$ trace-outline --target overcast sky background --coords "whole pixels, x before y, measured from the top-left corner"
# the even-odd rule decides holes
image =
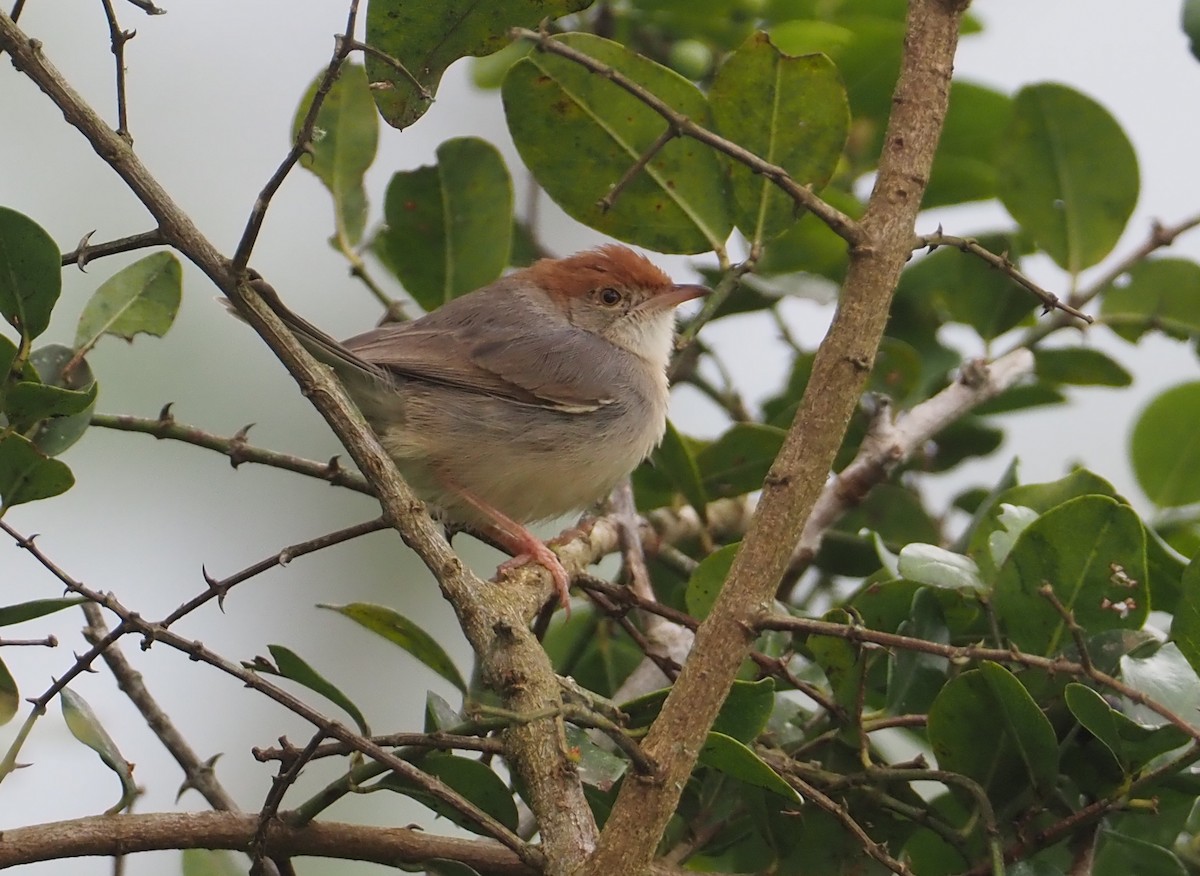
[[[41,533],[41,547],[67,571],[153,619],[202,589],[201,566],[222,577],[288,545],[374,515],[370,501],[295,477],[250,465],[235,472],[220,458],[195,448],[94,429],[66,456],[79,484],[62,498],[17,508],[6,519],[21,531]],[[296,101],[328,57],[346,15],[343,2],[167,2],[168,16],[146,18],[118,4],[122,25],[139,31],[128,47],[131,129],[144,162],[219,248],[231,253],[256,194],[285,153]],[[980,0],[973,9],[988,30],[962,42],[958,75],[1002,90],[1051,79],[1078,87],[1104,104],[1124,126],[1141,160],[1142,194],[1121,251],[1144,239],[1154,218],[1173,223],[1200,209],[1200,128],[1196,116],[1200,69],[1179,29],[1180,4],[1090,0]],[[223,615],[212,605],[178,627],[223,654],[246,660],[276,642],[295,649],[365,705],[377,731],[419,727],[424,687],[452,698],[451,688],[391,646],[359,636],[347,650],[349,622],[311,607],[318,602],[372,601],[393,604],[446,642],[464,670],[468,653],[429,576],[395,538],[381,534],[295,563],[233,591]],[[253,421],[252,442],[321,460],[339,452],[335,440],[253,334],[224,315],[204,277],[187,265],[181,315],[167,340],[105,341],[89,359],[102,384],[101,411],[152,416],[168,401],[180,420],[226,435]],[[36,218],[67,251],[92,228],[97,242],[150,229],[145,211],[37,90],[3,62],[0,71],[0,203]],[[1139,501],[1124,452],[1134,412],[1163,387],[1198,378],[1197,359],[1182,345],[1153,339],[1134,349],[1099,329],[1082,340],[1110,352],[1136,372],[1136,391],[1076,390],[1071,407],[1010,417],[1006,447],[934,493],[994,479],[1016,453],[1025,481],[1052,479],[1080,459]],[[150,655],[125,648],[163,704],[203,756],[225,751],[217,773],[247,810],[258,809],[269,785],[269,769],[248,757],[250,745],[268,746],[283,732],[300,744],[310,736],[304,724],[218,674],[158,645]],[[339,337],[373,324],[378,311],[324,242],[331,226],[328,196],[311,175],[297,172],[273,204],[253,263],[300,312]],[[0,829],[97,813],[117,800],[117,781],[89,751],[71,741],[55,707],[37,726],[20,759],[34,765],[9,777],[0,791]],[[368,186],[376,213],[390,173],[431,162],[438,142],[472,132],[496,141],[516,168],[496,95],[473,92],[461,63],[447,75],[432,112],[404,133],[385,128]],[[32,2],[21,23],[92,105],[114,118],[111,56],[99,3]],[[180,773],[102,671],[72,686],[90,701],[147,786],[137,811],[171,809]],[[765,320],[736,319],[706,327],[708,341],[734,353],[728,360],[751,400],[776,387],[789,362]],[[6,648],[3,657],[28,697],[71,665],[78,621],[65,614],[5,633],[38,636],[56,630],[64,644],[58,650]],[[46,340],[70,343],[80,307],[92,290],[132,257],[94,262],[86,275],[67,270],[63,297]],[[58,594],[50,578],[12,545],[0,545],[0,585],[5,603]],[[937,211],[917,230],[965,234],[1004,226],[1004,212],[995,206]],[[330,818],[404,824],[421,816],[395,799],[376,795],[338,804]],[[683,431],[712,435],[721,421],[697,396],[679,392],[672,416]],[[551,249],[565,254],[598,241],[596,234],[546,212],[545,239]],[[785,313],[797,332],[815,342],[829,314],[805,302],[789,302]],[[30,867],[25,873],[108,874],[110,862],[94,860]],[[130,874],[171,872],[172,854],[131,860]],[[366,873],[371,868],[304,862],[304,872]],[[1061,292],[1063,279],[1047,261],[1036,268],[1039,281]],[[1200,258],[1200,234],[1177,243],[1177,254]],[[662,259],[680,280],[687,279],[689,259]],[[303,783],[314,790],[333,773],[314,767]],[[486,572],[492,555],[470,547],[466,552]],[[6,747],[25,712],[0,733]],[[203,808],[199,796],[187,794],[180,805]]]

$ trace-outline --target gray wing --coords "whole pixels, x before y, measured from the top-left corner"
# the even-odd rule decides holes
[[[591,333],[566,325],[550,330],[530,331],[532,309],[515,296],[512,308],[495,308],[495,299],[481,301],[470,295],[455,300],[420,320],[377,328],[343,342],[345,349],[368,366],[411,379],[452,386],[524,404],[574,413],[593,411],[613,402],[613,391],[621,381],[620,368],[612,362],[616,351],[611,344]]]

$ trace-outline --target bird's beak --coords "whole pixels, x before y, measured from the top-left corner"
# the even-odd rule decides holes
[[[690,284],[676,285],[665,291],[660,292],[652,298],[644,303],[654,309],[671,309],[685,302],[709,295],[712,291],[705,286]]]

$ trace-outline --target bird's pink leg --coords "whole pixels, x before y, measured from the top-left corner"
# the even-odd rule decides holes
[[[558,556],[524,526],[460,487],[453,486],[454,492],[489,520],[482,528],[488,536],[513,556],[498,567],[498,574],[503,575],[531,561],[537,562],[550,572],[560,603],[569,615],[569,576]]]

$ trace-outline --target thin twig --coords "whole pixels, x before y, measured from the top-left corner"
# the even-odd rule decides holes
[[[1019,270],[1006,253],[997,255],[980,244],[976,239],[943,234],[940,227],[936,233],[917,236],[914,249],[927,248],[932,251],[940,246],[951,246],[975,256],[1010,278],[1016,283],[1029,291],[1043,303],[1043,314],[1058,310],[1088,324],[1094,323],[1094,317],[1080,311],[1076,305],[1062,299],[1040,286]]]
[[[178,607],[159,623],[164,627],[169,627],[215,597],[222,604],[224,598],[232,587],[273,568],[285,566],[293,559],[346,542],[364,535],[391,528],[382,518],[375,518],[285,548],[223,579],[212,579],[205,570],[204,575],[208,587],[205,591]]]
[[[597,201],[596,205],[602,213],[607,212],[614,206],[616,200],[622,192],[647,165],[669,142],[677,137],[681,136],[678,130],[669,126],[637,159],[610,188],[608,192]]]
[[[422,100],[429,102],[433,100],[433,95],[426,86],[419,81],[407,68],[403,63],[396,58],[373,46],[359,41],[352,36],[353,30],[352,26],[348,26],[346,31],[345,40],[347,50],[357,50],[374,57],[382,61],[394,69],[412,85]]]
[[[503,754],[502,741],[494,737],[468,735],[439,731],[429,733],[399,733],[369,737],[373,743],[384,748],[401,748],[472,751],[496,755]],[[288,763],[298,755],[298,748],[281,743],[280,748],[251,748],[251,755],[260,762],[277,761]],[[313,760],[334,756],[345,756],[353,750],[343,742],[330,742],[320,745],[312,754]]]
[[[259,811],[259,820],[254,839],[250,845],[252,862],[250,872],[251,876],[258,876],[263,872],[267,849],[267,834],[272,822],[277,817],[279,808],[287,789],[298,779],[303,766],[307,764],[325,737],[324,731],[318,730],[305,747],[289,764],[280,764],[280,771],[273,780],[263,805]]]
[[[810,188],[796,183],[784,168],[770,163],[742,147],[708,130],[676,111],[659,97],[611,67],[553,38],[552,33],[515,27],[509,34],[515,39],[525,39],[534,42],[540,50],[559,55],[607,79],[629,93],[665,119],[673,130],[704,143],[725,154],[771,180],[792,198],[799,206],[812,212],[852,246],[863,244],[867,238],[858,223],[814,194]]]
[[[91,425],[104,428],[151,435],[159,439],[180,441],[220,453],[228,457],[235,468],[244,463],[262,464],[315,478],[368,495],[372,493],[364,478],[356,472],[341,468],[335,456],[327,464],[251,445],[245,442],[249,425],[227,438],[176,421],[170,411],[171,404],[166,404],[157,418],[141,418],[128,415],[92,414]]]
[[[102,0],[110,36],[111,49],[115,58],[116,72],[116,89],[118,120],[116,133],[132,146],[133,139],[128,127],[126,76],[124,53],[125,44],[136,35],[136,31],[123,31],[118,24],[111,0]]]
[[[320,110],[352,49],[350,45],[355,31],[359,0],[351,0],[344,35],[336,38],[335,51],[319,83],[307,112],[300,126],[291,149],[260,192],[252,208],[232,261],[233,270],[239,274],[248,263],[271,201],[282,184],[303,155],[310,149],[311,141]]]
[[[76,249],[61,256],[62,266],[74,264],[82,271],[94,259],[154,246],[164,245],[169,243],[158,228],[150,231],[99,244],[90,244],[89,240],[94,231],[84,235]]]

